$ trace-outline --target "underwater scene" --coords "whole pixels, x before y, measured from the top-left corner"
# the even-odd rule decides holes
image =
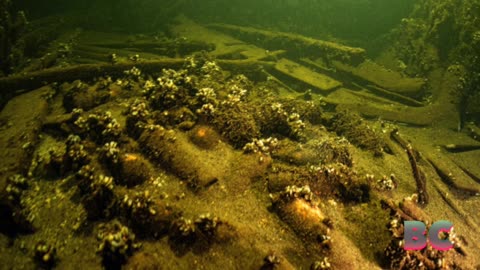
[[[0,0],[0,269],[284,269],[480,269],[480,0],[228,0],[100,0],[68,1]]]

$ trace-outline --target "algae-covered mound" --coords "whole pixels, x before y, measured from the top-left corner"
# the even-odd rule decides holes
[[[308,181],[297,182],[294,177],[282,178],[285,184],[269,192],[278,193],[288,186],[310,183],[315,192],[329,198],[355,202],[369,200],[369,183],[357,177],[347,166],[339,167],[339,174],[333,174],[334,167],[324,167],[309,171],[302,167],[309,163],[323,162],[327,166],[330,162],[341,161],[351,167],[351,159],[346,148],[336,148],[334,140],[321,144],[304,144],[320,123],[321,109],[298,100],[282,99],[243,76],[231,76],[213,63],[206,60],[202,66],[178,70],[164,70],[155,75],[159,78],[154,81],[149,74],[126,72],[126,76],[115,79],[100,78],[93,82],[77,81],[60,86],[48,103],[54,110],[39,123],[44,126],[31,131],[42,135],[39,142],[32,141],[24,148],[34,152],[32,162],[24,171],[25,181],[8,180],[5,191],[4,218],[10,215],[36,217],[27,221],[17,218],[9,219],[19,229],[28,225],[44,247],[36,253],[38,265],[72,267],[65,256],[82,245],[77,235],[81,234],[87,237],[83,245],[97,246],[97,253],[82,249],[77,258],[96,258],[88,263],[89,267],[104,266],[108,268],[129,264],[138,265],[137,253],[147,256],[160,247],[171,251],[172,255],[165,254],[158,261],[176,261],[185,268],[191,259],[179,259],[172,254],[194,254],[203,249],[208,253],[223,250],[222,262],[236,257],[239,249],[266,256],[271,248],[259,239],[253,246],[244,244],[249,235],[273,236],[285,226],[268,213],[268,191],[256,186],[263,182],[273,185],[277,166],[303,171]],[[317,211],[301,200],[291,205],[274,203],[281,218],[292,226],[298,222],[305,224],[289,237],[309,235],[316,230],[316,217],[302,219],[296,207],[306,207],[303,211]],[[322,251],[316,257],[300,263],[305,266],[329,256],[328,245],[316,243],[317,237],[309,239],[314,250]],[[289,160],[286,155],[301,161],[302,152],[289,154],[290,149],[302,146],[309,152],[320,151],[308,158],[308,163]],[[59,245],[54,235],[69,235],[75,240],[68,244]],[[272,228],[254,229],[261,219],[276,223]],[[28,265],[28,255],[16,258],[12,263]],[[252,256],[237,260],[240,265],[251,263]],[[207,255],[196,255],[199,260],[208,267]],[[44,209],[38,207],[46,201],[55,201]],[[26,245],[36,246],[36,241],[25,238]],[[20,96],[10,102],[24,102],[26,96]],[[90,98],[104,92],[108,98]],[[292,240],[284,246],[296,245],[297,240]],[[98,241],[89,228],[98,232]],[[283,254],[286,261],[292,260],[288,254]],[[168,244],[158,240],[167,237]],[[252,192],[259,194],[254,196],[244,195]],[[321,153],[327,154],[331,158],[323,158]],[[249,217],[249,212],[255,213],[255,217]],[[25,159],[20,154],[17,161]],[[327,224],[324,233],[327,240]],[[64,217],[60,225],[59,216]]]
[[[348,229],[348,222],[361,222],[355,207],[366,207],[370,218],[378,218],[378,224],[386,224],[387,212],[378,209],[379,199],[395,189],[398,183],[394,177],[384,177],[377,181],[368,169],[356,165],[362,158],[363,149],[373,152],[380,163],[395,157],[388,151],[388,156],[382,155],[387,148],[385,138],[357,115],[343,111],[328,116],[313,95],[307,100],[280,96],[272,89],[273,83],[262,81],[255,82],[242,75],[234,75],[217,66],[215,61],[187,59],[184,69],[165,69],[153,74],[127,70],[125,76],[62,84],[53,96],[39,90],[15,98],[11,103],[16,105],[36,101],[24,98],[37,94],[51,109],[30,132],[41,137],[22,148],[33,152],[30,164],[22,170],[12,169],[2,194],[2,217],[8,221],[6,232],[17,236],[28,247],[35,247],[36,252],[4,258],[10,264],[15,265],[71,268],[81,262],[89,268],[143,267],[168,264],[185,270],[194,265],[215,268],[235,261],[235,265],[250,266],[258,269],[278,265],[294,267],[350,267],[362,265],[368,268],[377,263],[372,254],[398,248],[388,244],[391,239],[387,231],[378,232],[374,239],[380,243],[371,253],[362,249],[363,237],[348,238],[355,231]],[[400,258],[387,252],[387,259],[395,265]],[[108,99],[90,99],[98,93],[108,93]],[[20,151],[16,160],[30,161]],[[210,254],[220,254],[214,263],[209,258]],[[292,254],[284,250],[297,249],[298,253]],[[5,113],[15,109],[7,104]],[[72,240],[59,243],[59,237]],[[33,237],[20,233],[30,231]]]

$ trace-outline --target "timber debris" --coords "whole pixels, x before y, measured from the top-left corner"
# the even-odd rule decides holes
[[[412,147],[410,143],[406,142],[403,138],[401,138],[398,132],[398,129],[394,129],[391,133],[391,138],[401,146],[403,147],[407,154],[412,170],[414,178],[416,183],[418,195],[418,203],[422,205],[427,205],[429,201],[429,197],[427,191],[425,174],[421,168],[418,164],[418,160],[421,158],[418,152]]]

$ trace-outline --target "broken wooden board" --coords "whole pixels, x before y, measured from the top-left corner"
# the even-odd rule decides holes
[[[218,58],[225,58],[230,59],[237,54],[240,59],[254,59],[258,60],[270,57],[269,51],[251,44],[247,44],[240,40],[219,32],[202,26],[184,17],[178,17],[176,25],[172,27],[171,31],[178,37],[185,38],[192,41],[201,42],[209,42],[215,46],[214,50],[209,53],[211,55]]]
[[[209,27],[232,34],[246,41],[271,50],[285,49],[299,58],[304,57],[321,57],[330,60],[334,59],[349,63],[359,63],[365,60],[365,50],[362,48],[346,46],[341,44],[312,38],[297,34],[282,32],[276,32],[248,27],[225,24],[210,24]]]
[[[140,52],[136,50],[132,49],[123,49],[119,48],[115,49],[109,48],[104,48],[99,46],[85,45],[76,45],[72,53],[72,62],[76,63],[80,61],[91,60],[98,61],[96,62],[112,63],[112,54],[115,54],[118,62],[119,62],[125,59],[129,59],[137,54],[140,60],[159,60],[167,58],[159,54],[155,54],[147,52]]]
[[[127,51],[131,51],[131,53],[148,53],[162,56],[175,57],[179,57],[192,54],[193,52],[204,51],[211,51],[215,47],[207,41],[194,41],[183,38],[173,38],[159,37],[151,35],[134,35],[136,36],[106,33],[100,32],[86,31],[80,35],[76,43],[80,46],[84,46],[100,48],[104,48],[104,50],[110,50],[110,54],[115,53],[118,49]]]
[[[341,87],[322,99],[326,102],[334,105],[349,104],[365,104],[379,106],[401,106],[402,104],[396,102],[373,94],[365,89],[358,91],[350,89],[343,87]]]
[[[465,143],[465,136],[451,129],[422,129],[420,135],[417,129],[402,128],[401,132],[409,142],[414,142],[415,149],[420,152],[424,160],[432,161],[445,172],[455,181],[455,185],[470,188],[473,190],[478,190],[480,185],[463,171],[456,163],[460,161],[462,165],[468,168],[476,168],[478,163],[479,154],[471,151],[468,158],[465,153],[459,154],[455,154],[447,153],[438,149],[438,143],[442,144],[454,142]],[[460,220],[452,222],[459,223],[458,232],[463,231],[462,235],[471,241],[472,245],[475,245],[475,249],[478,249],[478,245],[473,243],[478,243],[480,218],[477,213],[479,208],[480,201],[477,196],[468,195],[457,189],[449,183],[442,180],[435,168],[429,164],[431,166],[426,166],[427,188],[432,191],[437,190],[429,194],[436,197],[438,192],[447,205],[440,202],[436,203],[430,203],[427,208],[428,211],[434,211],[440,213],[445,213],[446,208],[452,208],[459,216]]]
[[[400,73],[395,71],[389,70],[378,64],[370,60],[366,60],[357,66],[348,65],[339,61],[333,61],[332,64],[337,70],[348,73],[353,76],[390,91],[400,93],[405,95],[412,96],[419,94],[422,90],[425,84],[425,78],[412,78],[406,77]]]
[[[350,75],[345,78],[345,76],[341,76],[340,72],[332,68],[329,68],[320,58],[314,61],[307,58],[303,58],[299,60],[309,66],[310,66],[327,74],[334,74],[338,76],[342,77],[358,88],[364,90],[368,89],[369,91],[379,95],[379,96],[384,97],[393,101],[399,102],[411,106],[420,107],[425,106],[425,104],[415,99],[405,95],[399,94],[399,93],[387,90],[372,84],[366,85],[361,85],[351,80]]]
[[[339,89],[329,94],[325,101],[337,105],[337,110],[344,109],[355,111],[368,118],[375,118],[408,124],[414,126],[433,126],[444,127],[452,129],[457,127],[458,121],[458,117],[455,106],[451,101],[450,89],[458,83],[459,78],[454,74],[440,70],[431,73],[429,80],[436,91],[435,97],[431,104],[421,107],[414,107],[396,103],[390,100],[387,102],[378,102],[378,96],[377,99],[361,97],[357,93],[353,94],[351,90]]]
[[[139,69],[144,73],[153,74],[158,74],[164,69],[180,69],[185,64],[185,59],[181,58],[166,58],[157,60],[143,60],[136,62],[121,62],[114,64],[106,63],[84,64],[65,67],[57,67],[29,73],[23,74],[18,74],[0,78],[0,94],[4,94],[7,99],[17,95],[15,90],[31,90],[50,83],[58,83],[77,80],[91,80],[103,76],[110,76],[114,77],[123,76],[125,71],[135,67]],[[217,60],[216,63],[222,68],[236,72],[241,72],[247,74],[256,73],[262,67],[271,68],[274,63],[262,61],[248,60]]]
[[[318,73],[306,67],[288,59],[282,58],[275,64],[275,69],[283,74],[300,81],[310,85],[320,90],[325,91],[330,91],[339,87],[343,84],[330,77],[320,73]]]
[[[415,126],[426,126],[431,124],[433,120],[433,112],[430,111],[430,107],[412,107],[401,104],[364,92],[355,91],[345,88],[341,88],[328,95],[329,96],[323,99],[328,103],[337,105],[337,110],[347,109],[348,110],[355,111],[368,118],[378,118],[390,121],[405,123]]]

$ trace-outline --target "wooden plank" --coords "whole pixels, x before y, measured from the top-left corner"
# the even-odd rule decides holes
[[[333,59],[353,64],[362,62],[365,58],[365,49],[357,47],[352,47],[337,43],[328,41],[320,40],[304,36],[298,34],[265,30],[256,28],[225,24],[210,24],[209,27],[231,34],[253,44],[272,50],[286,49],[297,57],[320,57],[329,61]]]
[[[282,58],[276,63],[275,68],[278,71],[297,80],[301,81],[310,85],[320,90],[325,91],[330,91],[342,86],[342,83],[330,77],[320,73],[318,73],[306,67],[288,59]]]
[[[412,107],[408,106],[364,92],[354,91],[344,88],[340,88],[324,98],[325,102],[337,105],[337,110],[345,109],[355,111],[368,118],[380,118],[385,120],[399,122],[417,126],[426,126],[431,124],[433,120],[430,107]]]
[[[400,73],[395,71],[389,70],[382,66],[370,60],[367,60],[356,66],[349,65],[338,61],[333,61],[332,64],[338,70],[350,74],[350,75],[390,91],[412,96],[421,92],[425,84],[425,78],[413,78],[407,77]]]
[[[195,42],[207,42],[213,44],[216,48],[208,54],[221,58],[225,56],[238,54],[247,59],[255,59],[257,60],[269,57],[270,55],[268,51],[264,49],[251,44],[244,43],[244,42],[230,36],[211,29],[209,29],[194,22],[185,17],[180,16],[176,18],[177,24],[171,28],[172,32],[178,37],[182,37]]]
[[[136,67],[144,73],[153,74],[160,73],[164,68],[179,69],[184,65],[186,59],[178,58],[165,58],[157,60],[142,60],[138,62],[124,62],[113,64],[108,63],[86,64],[77,65],[65,67],[57,67],[29,73],[12,75],[12,76],[0,78],[0,93],[10,98],[16,95],[15,90],[21,89],[25,90],[29,90],[40,87],[46,84],[55,82],[60,83],[67,81],[73,81],[78,79],[83,80],[90,80],[96,77],[104,76],[108,75],[113,77],[124,76],[124,71]],[[217,64],[222,68],[236,72],[250,73],[255,72],[261,67],[271,68],[274,65],[270,62],[250,60],[216,60]]]

